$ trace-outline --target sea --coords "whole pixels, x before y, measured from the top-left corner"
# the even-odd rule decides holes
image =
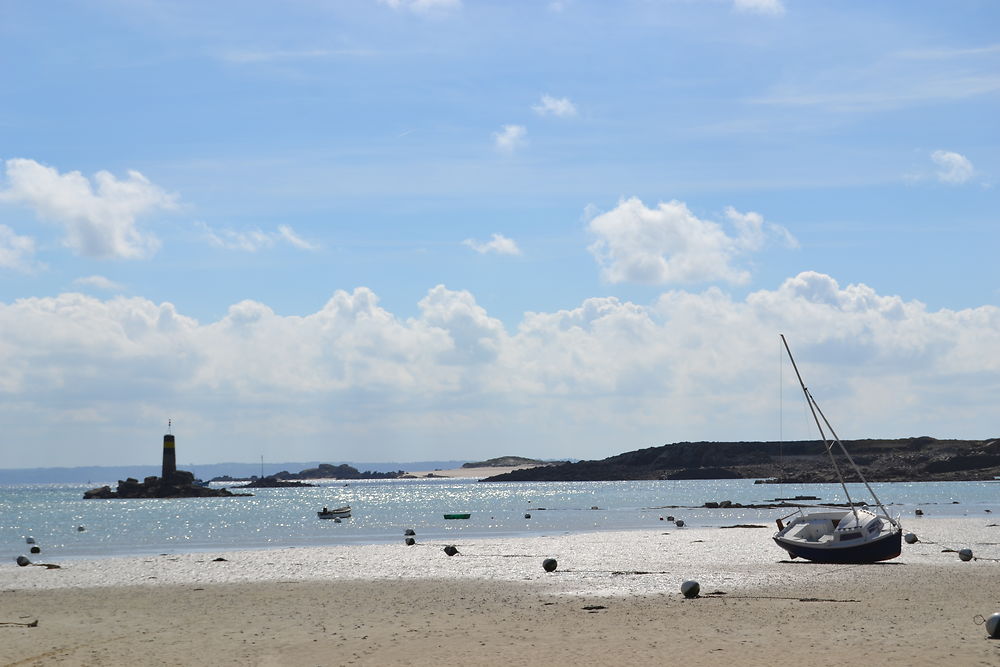
[[[773,526],[775,520],[795,511],[791,508],[757,509],[705,509],[704,503],[728,501],[748,505],[802,496],[817,496],[816,504],[846,502],[839,484],[755,484],[753,480],[566,482],[485,482],[474,479],[434,479],[353,480],[319,480],[311,487],[248,490],[253,496],[211,498],[82,500],[85,491],[101,484],[20,484],[0,486],[0,544],[11,559],[29,552],[29,537],[47,559],[96,559],[123,556],[402,542],[406,529],[412,529],[423,542],[459,543],[464,538],[517,537],[589,532],[674,528],[678,519],[690,527],[753,524]],[[1000,515],[1000,480],[976,482],[879,483],[871,485],[890,513],[901,517],[905,530],[922,516],[990,518],[993,511]],[[351,505],[352,517],[338,522],[317,519],[318,509]],[[853,500],[871,501],[861,485],[848,486]],[[469,519],[444,519],[444,514],[470,512]],[[211,484],[240,492],[235,485]]]

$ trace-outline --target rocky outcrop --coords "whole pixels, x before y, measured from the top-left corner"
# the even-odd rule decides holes
[[[273,476],[258,478],[254,479],[247,484],[236,488],[275,488],[298,487],[313,487],[314,485],[299,481],[291,481]]]
[[[625,480],[746,478],[779,483],[830,483],[838,480],[821,441],[766,441],[757,442],[682,442],[628,452],[604,459],[519,470],[491,477],[482,481],[604,481]],[[844,441],[845,446],[869,481],[964,481],[991,480],[1000,475],[1000,440],[941,440],[923,436],[912,438]],[[849,470],[845,460],[841,469]]]
[[[525,466],[543,466],[558,465],[566,461],[546,461],[516,456],[504,456],[477,462],[468,462],[463,464],[462,468],[512,467]]]
[[[86,491],[83,499],[167,498],[206,497],[222,497],[252,494],[235,494],[224,488],[215,489],[195,483],[193,474],[189,471],[177,470],[166,481],[156,476],[148,476],[141,482],[131,477],[118,481],[116,491],[107,485]]]

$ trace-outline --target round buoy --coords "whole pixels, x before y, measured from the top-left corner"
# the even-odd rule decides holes
[[[85,527],[82,525],[80,525],[76,527],[77,532],[83,532],[85,531]]]
[[[912,533],[907,533],[904,535],[904,539],[907,544],[912,544],[917,543],[918,539],[916,535]]]
[[[30,544],[34,544],[36,543],[35,538],[29,536],[25,538],[26,543],[30,545]]]
[[[16,558],[16,564],[23,567],[31,564],[31,561],[25,556],[21,555]]]
[[[30,549],[30,553],[34,554],[38,554],[41,553],[41,549],[37,545],[33,545]]]
[[[444,546],[444,552],[449,556],[453,556],[459,553],[456,547],[452,545]]]
[[[415,536],[415,531],[412,529],[407,528],[404,532],[404,536]]]
[[[531,514],[529,513],[525,513],[524,516],[525,519],[529,519],[531,518]]]
[[[915,515],[917,516],[921,516],[923,515],[923,511],[920,509],[916,509],[915,511]]]
[[[407,537],[404,542],[407,546],[411,546],[415,545],[416,541],[413,537]]]
[[[973,554],[972,550],[968,548],[963,548],[958,553],[960,560],[965,561],[969,561],[973,559]]]
[[[675,517],[670,515],[668,515],[666,519],[671,522],[675,521]]]
[[[543,560],[542,567],[547,572],[552,572],[556,570],[558,565],[556,559],[548,558]]]
[[[995,638],[1000,638],[1000,613],[995,613],[986,620],[986,629],[990,637]]]
[[[682,583],[681,591],[685,598],[693,598],[698,597],[700,590],[700,585],[697,581],[689,580]]]
[[[685,524],[683,520],[678,519],[678,520],[675,521],[675,525],[678,527],[683,527]]]

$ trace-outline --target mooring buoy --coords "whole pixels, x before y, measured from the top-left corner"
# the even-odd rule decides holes
[[[918,539],[916,535],[912,533],[907,533],[904,535],[904,539],[907,544],[912,544],[917,543]]]
[[[531,514],[529,513],[525,513],[524,516],[525,519],[529,519],[531,518]]]
[[[34,554],[38,554],[41,553],[41,549],[37,545],[33,545],[30,549],[30,553]]]
[[[404,541],[407,546],[411,546],[415,545],[416,541],[413,537],[406,537]]]
[[[986,620],[986,629],[990,637],[995,638],[1000,638],[1000,613],[995,613]]]
[[[31,536],[27,536],[25,539],[26,543],[27,544],[31,545],[36,543],[35,538]]]
[[[972,550],[968,548],[962,548],[958,553],[960,560],[961,560],[966,562],[972,560],[973,556]]]
[[[678,527],[683,527],[685,524],[686,523],[682,520],[679,519],[675,521],[675,525]]]
[[[459,553],[456,547],[452,545],[449,545],[444,547],[443,551],[449,556],[453,556]]]
[[[19,566],[23,567],[31,564],[31,562],[26,556],[21,555],[16,558],[16,562]]]
[[[85,527],[82,525],[80,525],[76,527],[77,532],[83,532],[85,531]]]
[[[410,528],[409,528],[404,531],[404,536],[415,536],[415,534],[416,534],[414,530]]]
[[[552,572],[556,570],[558,565],[556,559],[551,558],[547,558],[543,560],[542,565],[543,569],[547,572]]]
[[[682,583],[681,587],[681,591],[685,598],[693,598],[698,597],[700,590],[700,584],[694,580],[689,580]]]
[[[915,515],[918,516],[923,516],[923,511],[920,509],[916,509],[915,511]]]

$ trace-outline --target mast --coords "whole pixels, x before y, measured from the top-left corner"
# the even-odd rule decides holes
[[[857,518],[857,513],[839,466],[832,452],[832,448],[835,443],[853,468],[855,472],[866,488],[877,506],[885,517],[891,520],[889,514],[855,462],[837,435],[826,417],[805,385],[786,340],[783,334],[779,334],[792,365],[824,444],[828,455],[833,465],[852,511]],[[828,438],[824,429],[824,423],[832,437]]]

